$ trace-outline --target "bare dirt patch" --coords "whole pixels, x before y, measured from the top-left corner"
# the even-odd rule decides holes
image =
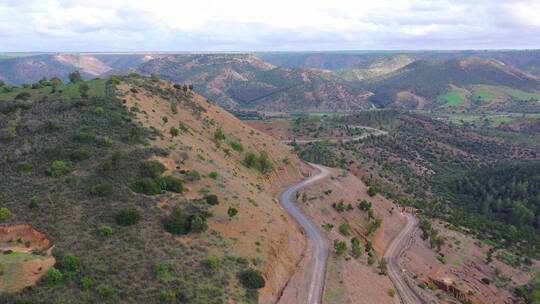
[[[19,224],[17,225],[6,225],[0,226],[0,292],[16,292],[39,281],[48,269],[54,265],[55,260],[51,253],[53,246],[49,239],[42,233],[36,230],[30,224]]]

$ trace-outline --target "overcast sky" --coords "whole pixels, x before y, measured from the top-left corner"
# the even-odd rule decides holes
[[[264,1],[224,0],[193,0],[187,1],[145,0],[0,0],[0,51],[263,51],[408,49],[481,49],[540,48],[540,1],[478,0],[405,0],[401,1],[379,0],[268,0]]]

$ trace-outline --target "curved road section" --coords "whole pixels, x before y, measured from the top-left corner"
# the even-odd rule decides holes
[[[297,191],[328,176],[329,172],[326,168],[313,164],[309,164],[321,172],[316,175],[312,176],[284,190],[279,196],[279,201],[282,206],[296,221],[303,229],[306,233],[309,239],[313,254],[313,266],[310,270],[309,278],[311,278],[307,299],[305,303],[310,304],[316,304],[321,303],[321,299],[324,286],[325,273],[328,254],[328,247],[325,237],[316,225],[307,218],[295,205],[295,195]]]
[[[388,264],[388,274],[398,293],[403,304],[411,304],[426,303],[426,302],[409,283],[403,274],[404,271],[399,264],[399,259],[408,248],[412,245],[418,226],[418,220],[413,215],[405,214],[407,221],[405,226],[392,242],[388,248],[384,256]]]

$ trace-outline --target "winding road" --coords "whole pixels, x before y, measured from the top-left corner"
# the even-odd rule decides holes
[[[301,144],[305,144],[324,141],[327,141],[331,143],[335,143],[344,142],[342,143],[357,141],[367,138],[371,136],[378,136],[387,135],[388,132],[381,130],[365,126],[348,126],[353,127],[357,129],[361,129],[370,132],[365,134],[354,136],[345,137],[337,138],[325,138],[303,139],[290,139],[282,140],[282,143],[288,144],[292,143]]]
[[[319,230],[318,226],[309,219],[302,212],[295,204],[296,192],[302,188],[328,177],[331,172],[325,167],[309,163],[309,165],[321,172],[308,178],[284,190],[279,196],[279,202],[289,215],[291,215],[307,234],[313,254],[313,260],[310,269],[304,269],[310,272],[306,277],[309,281],[304,285],[309,287],[305,304],[318,304],[322,302],[322,297],[326,271],[326,266],[328,255],[328,245],[325,235]],[[427,303],[407,281],[399,264],[399,259],[403,254],[411,245],[418,230],[418,221],[416,217],[410,214],[404,213],[407,220],[406,225],[394,239],[389,246],[384,255],[388,265],[388,274],[398,293],[403,304],[423,304]]]
[[[384,257],[388,264],[387,268],[389,277],[394,285],[401,299],[402,303],[407,304],[422,304],[427,303],[416,291],[413,286],[410,286],[403,274],[404,271],[399,264],[399,259],[407,249],[411,246],[418,228],[418,222],[417,218],[410,214],[404,213],[407,220],[406,225],[394,239],[386,251]]]
[[[329,176],[329,171],[324,167],[313,164],[309,164],[321,172],[312,176],[284,190],[279,196],[280,205],[293,217],[306,233],[310,241],[310,246],[312,246],[313,258],[313,267],[310,269],[311,273],[309,276],[310,280],[308,295],[305,303],[310,304],[316,304],[321,303],[322,292],[323,292],[326,269],[326,265],[328,254],[328,245],[325,237],[316,225],[303,214],[295,204],[295,195],[298,190]]]

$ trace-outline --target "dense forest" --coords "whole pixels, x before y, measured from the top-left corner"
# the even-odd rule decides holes
[[[479,215],[470,224],[487,235],[513,243],[521,239],[529,243],[528,248],[534,250],[540,242],[540,161],[511,163],[491,166],[476,170],[448,179],[442,184],[443,194],[454,203],[474,212]],[[474,218],[472,216],[461,217],[462,221],[469,221]],[[491,225],[490,221],[500,222]]]

